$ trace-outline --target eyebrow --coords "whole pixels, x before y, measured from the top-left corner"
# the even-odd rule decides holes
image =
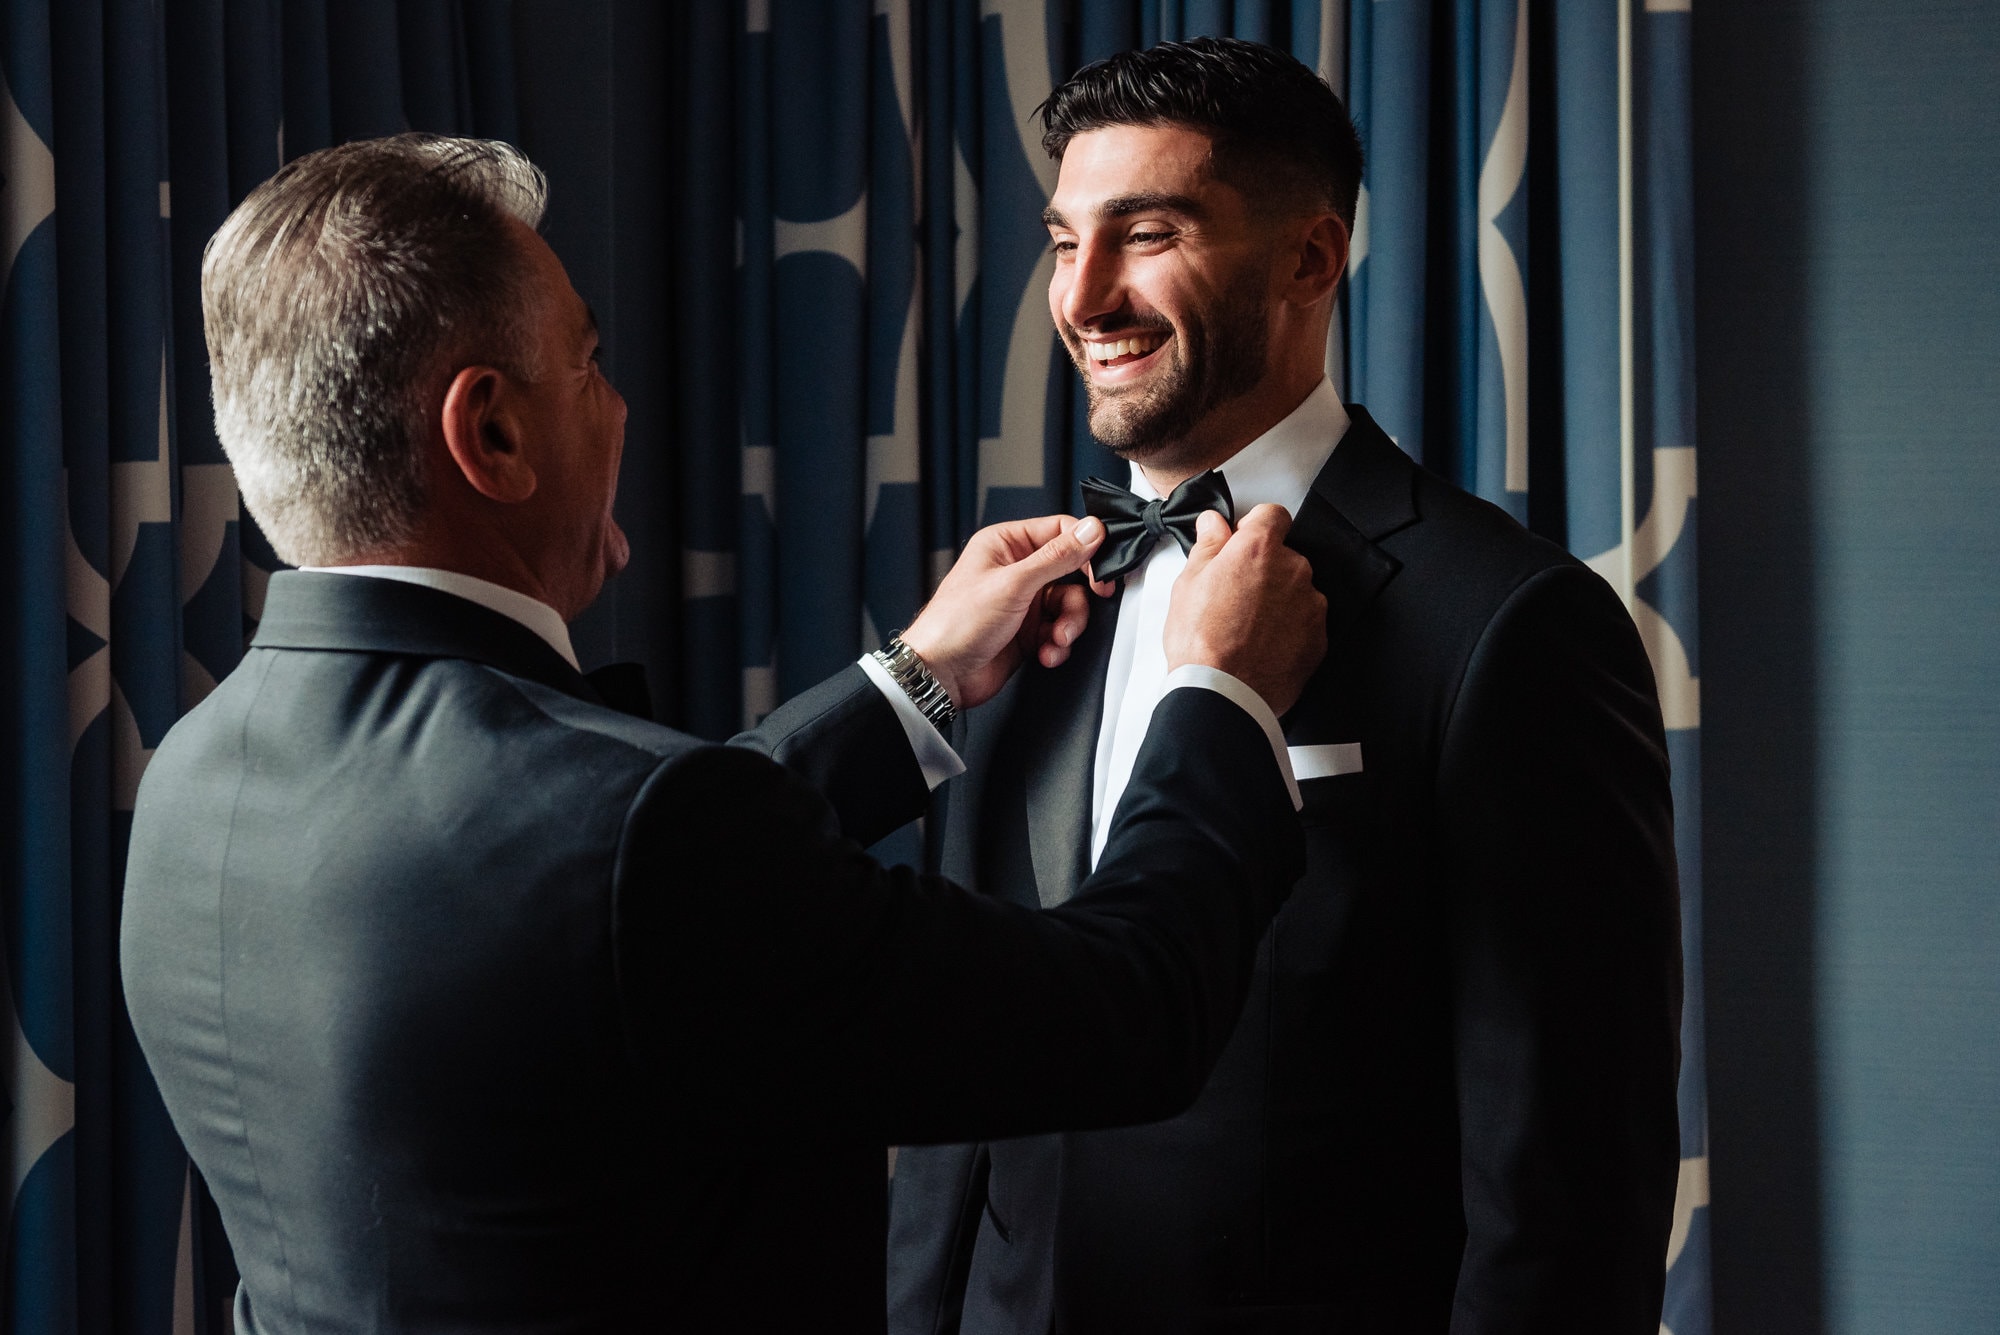
[[[1109,198],[1093,211],[1102,218],[1115,219],[1145,212],[1170,212],[1196,219],[1207,218],[1208,209],[1195,196],[1166,192],[1138,192]],[[1051,205],[1043,211],[1042,220],[1047,227],[1068,226],[1068,217]]]

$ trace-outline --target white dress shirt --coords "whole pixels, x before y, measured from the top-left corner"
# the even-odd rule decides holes
[[[1126,787],[1155,706],[1168,690],[1187,685],[1206,685],[1223,690],[1259,720],[1271,742],[1296,807],[1302,804],[1283,737],[1268,705],[1237,680],[1211,669],[1188,665],[1168,674],[1162,636],[1174,582],[1187,560],[1175,541],[1162,540],[1126,579],[1106,673],[1104,706],[1094,764],[1091,851],[1092,868],[1101,856],[1118,803]],[[1349,426],[1349,416],[1330,382],[1324,379],[1291,414],[1219,466],[1239,517],[1258,504],[1275,503],[1296,516],[1316,476]],[[1136,463],[1130,466],[1132,492],[1143,500],[1162,499]]]

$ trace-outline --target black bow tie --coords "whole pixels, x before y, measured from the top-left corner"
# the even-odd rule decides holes
[[[1099,581],[1117,580],[1139,566],[1162,536],[1171,534],[1185,554],[1194,544],[1198,517],[1204,510],[1217,510],[1234,523],[1233,502],[1222,474],[1212,471],[1186,479],[1163,501],[1142,501],[1125,487],[1097,478],[1085,478],[1081,484],[1086,514],[1099,518],[1106,525],[1107,535],[1092,560],[1092,575]]]

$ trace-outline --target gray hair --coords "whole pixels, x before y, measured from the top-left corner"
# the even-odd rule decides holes
[[[546,178],[520,151],[505,143],[411,133],[341,145],[297,158],[249,194],[207,244],[202,269],[202,298],[217,430],[248,508],[282,559],[298,564],[333,564],[393,548],[410,539],[425,499],[426,446],[446,379],[456,367],[477,360],[525,376],[537,360],[532,328],[522,314],[528,270],[508,218],[535,228],[546,205]]]

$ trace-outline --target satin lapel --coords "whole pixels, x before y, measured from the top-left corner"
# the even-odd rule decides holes
[[[1344,668],[1358,633],[1353,624],[1401,568],[1397,560],[1377,545],[1376,539],[1415,522],[1413,465],[1359,407],[1350,407],[1353,425],[1313,484],[1288,536],[1288,545],[1308,558],[1315,585],[1327,599],[1328,655],[1291,710],[1281,721],[1288,737],[1301,744],[1331,740],[1351,740],[1333,718],[1343,710],[1351,693],[1344,687]]]
[[[1028,841],[1040,905],[1050,908],[1071,898],[1087,873],[1094,763],[1105,693],[1105,674],[1123,590],[1108,601],[1092,600],[1090,623],[1065,664],[1054,670],[1031,669],[1015,712],[1013,735],[1022,747]]]
[[[1306,497],[1287,539],[1287,545],[1306,556],[1313,569],[1315,586],[1328,599],[1328,626],[1330,634],[1367,604],[1397,571],[1397,563],[1359,531],[1317,488]]]
[[[1328,600],[1328,630],[1334,630],[1372,600],[1400,566],[1376,541],[1419,520],[1414,506],[1414,466],[1360,405],[1349,405],[1350,428],[1314,481],[1289,534],[1287,544],[1307,557],[1313,568],[1315,585]]]

